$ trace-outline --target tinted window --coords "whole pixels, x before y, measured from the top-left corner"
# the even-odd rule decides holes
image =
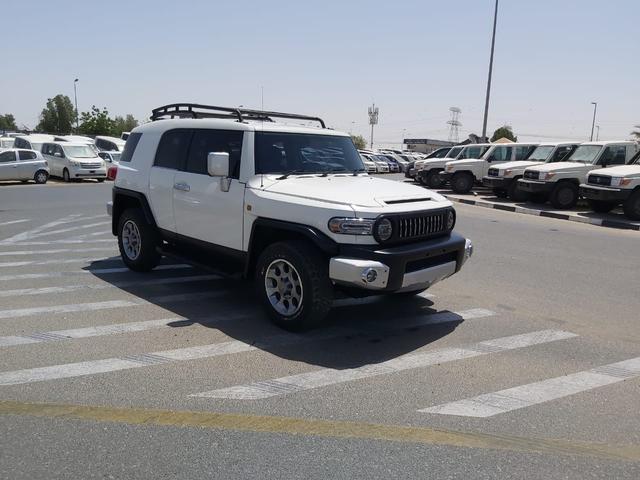
[[[511,159],[511,155],[512,147],[496,147],[488,159],[489,162],[496,161],[507,161]]]
[[[604,165],[605,163],[608,165],[622,165],[626,163],[626,146],[621,145],[619,146],[610,146],[605,149],[599,162],[599,164]]]
[[[14,142],[14,147],[17,148],[29,148],[31,147],[29,143],[25,140],[21,138],[16,138]]]
[[[19,159],[22,160],[32,160],[37,158],[36,152],[20,150],[22,151],[19,151]]]
[[[120,157],[119,162],[130,162],[132,158],[137,146],[139,141],[142,136],[142,133],[133,133],[128,136],[124,149]]]
[[[185,161],[190,139],[192,134],[192,130],[178,129],[165,132],[162,136],[156,153],[154,165],[161,167],[175,169],[179,169],[183,166]]]
[[[532,152],[535,148],[536,147],[530,146],[516,146],[515,149],[515,160],[522,160],[527,159]]]
[[[243,132],[235,130],[195,130],[193,136],[186,165],[186,171],[193,173],[203,174],[208,175],[207,162],[207,157],[209,152],[225,152],[229,153],[229,170],[231,178],[239,178],[241,152],[243,137]]]
[[[15,161],[15,155],[13,151],[8,151],[6,152],[0,153],[0,163],[12,162]]]
[[[573,146],[562,146],[558,147],[551,160],[551,162],[556,162],[561,161],[570,154],[572,153],[575,147]]]

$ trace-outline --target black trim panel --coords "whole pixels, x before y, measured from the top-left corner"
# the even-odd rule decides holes
[[[118,199],[124,197],[137,200],[140,205],[141,206],[147,222],[155,227],[157,225],[148,201],[146,197],[143,193],[115,186],[113,186],[112,191],[113,210],[112,223],[112,231],[113,235],[117,235],[117,226],[120,213],[122,209],[119,205]]]

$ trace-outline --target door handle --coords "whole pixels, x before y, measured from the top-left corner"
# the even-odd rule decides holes
[[[176,191],[177,190],[188,192],[190,191],[190,186],[187,184],[182,182],[180,183],[175,183],[173,187]]]

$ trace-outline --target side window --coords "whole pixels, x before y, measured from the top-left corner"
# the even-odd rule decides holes
[[[243,131],[235,130],[196,130],[193,135],[185,169],[189,172],[208,175],[207,164],[207,157],[209,152],[225,152],[229,153],[230,176],[237,179],[239,176],[241,153],[243,137]]]
[[[49,144],[44,143],[41,149],[42,154],[45,155],[49,155]]]
[[[613,145],[605,148],[598,162],[599,165],[621,165],[625,164],[626,158],[626,146],[617,146]]]
[[[65,158],[65,156],[61,147],[62,146],[56,145],[54,144],[53,146],[52,144],[52,148],[54,156],[56,156],[60,158]]]
[[[573,152],[573,147],[571,146],[561,146],[556,149],[556,150],[551,160],[551,162],[557,162],[561,161],[565,158],[571,153]]]
[[[95,142],[96,147],[97,147],[102,150],[106,150],[105,143],[102,139],[96,139]]]
[[[6,151],[1,153],[0,154],[0,163],[4,163],[13,162],[16,160],[14,151]]]
[[[511,157],[512,147],[496,147],[492,154],[490,156],[488,160],[490,162],[495,162],[499,161],[503,162],[508,161]]]
[[[19,159],[22,160],[32,160],[37,158],[36,152],[21,150],[19,152]]]
[[[105,142],[107,152],[108,151],[116,151],[118,150],[116,145],[112,142],[107,142],[109,141]]]
[[[29,148],[28,142],[21,138],[16,138],[14,142],[14,147],[17,148]]]
[[[527,158],[531,152],[532,151],[530,146],[519,146],[515,147],[515,160],[523,160]]]
[[[125,146],[120,158],[119,162],[130,162],[137,147],[138,143],[142,136],[142,133],[134,133],[129,135],[126,141]]]
[[[155,157],[154,166],[173,169],[180,169],[184,165],[190,141],[193,131],[185,129],[178,129],[165,132],[161,137]]]

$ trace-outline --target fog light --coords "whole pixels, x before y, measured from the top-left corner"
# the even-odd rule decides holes
[[[377,278],[378,274],[376,270],[372,268],[368,268],[363,271],[362,275],[362,279],[367,283],[374,283]]]

